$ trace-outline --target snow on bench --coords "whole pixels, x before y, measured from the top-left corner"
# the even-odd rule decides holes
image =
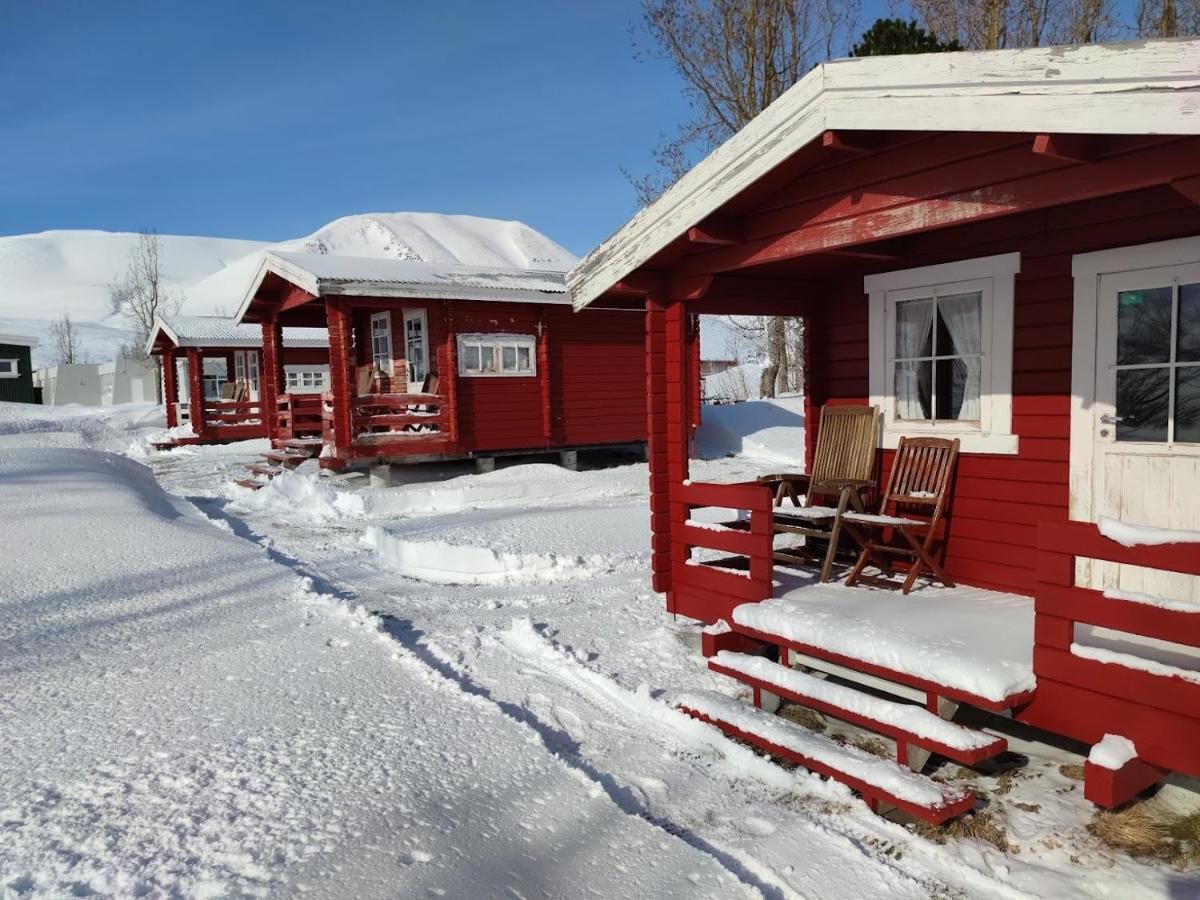
[[[721,523],[707,522],[689,518],[684,522],[687,526],[704,530],[719,532],[736,532],[738,529],[729,526]]]
[[[1103,591],[1103,596],[1108,599],[1112,599],[1143,604],[1173,611],[1193,613],[1200,613],[1200,603],[1192,601],[1177,600],[1136,592],[1124,591],[1110,588]]]
[[[853,512],[845,512],[843,518],[847,521],[865,524],[871,524],[885,526],[917,526],[929,524],[919,520],[901,517]]]
[[[791,508],[785,511],[777,511],[775,515],[777,525],[785,525],[789,518],[815,519],[814,520],[833,518],[837,515],[837,508],[822,506],[807,507]]]
[[[1074,642],[1070,648],[1071,653],[1076,657],[1102,663],[1122,666],[1160,676],[1178,678],[1196,684],[1200,684],[1200,671],[1186,669],[1130,653]]]
[[[850,786],[889,802],[897,802],[929,811],[948,810],[948,817],[966,810],[974,802],[972,797],[947,785],[937,783],[890,760],[875,756],[853,746],[839,744],[831,739],[809,731],[784,719],[722,695],[694,692],[678,698],[677,705],[686,712],[721,724],[770,745],[764,749],[779,748],[797,757],[802,765],[839,780],[845,779]]]
[[[775,687],[801,704],[805,698],[835,709],[829,713],[836,716],[839,709],[877,724],[893,738],[900,732],[935,743],[948,750],[960,761],[973,762],[990,757],[1006,749],[1006,742],[989,734],[956,725],[917,705],[891,701],[815,677],[773,662],[763,657],[729,651],[720,651],[708,661],[711,668],[715,666],[746,676]]]

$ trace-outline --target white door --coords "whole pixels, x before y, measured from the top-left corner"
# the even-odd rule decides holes
[[[259,375],[259,365],[260,355],[258,351],[247,351],[247,371],[246,378],[248,385],[249,400],[258,400],[260,388]]]
[[[1128,523],[1200,531],[1200,266],[1200,262],[1102,275],[1097,288],[1095,394],[1092,428],[1092,507],[1096,516],[1103,515]],[[1091,574],[1092,586],[1200,602],[1200,578],[1162,573],[1137,567],[1096,564]]]
[[[408,374],[408,391],[413,392],[420,391],[429,370],[428,363],[428,344],[426,311],[422,309],[404,311],[405,345]]]
[[[372,314],[370,318],[372,357],[373,366],[379,371],[387,375],[393,375],[393,365],[391,331],[391,316],[390,312],[385,311]]]

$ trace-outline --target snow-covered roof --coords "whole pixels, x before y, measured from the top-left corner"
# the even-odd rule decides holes
[[[314,296],[333,295],[569,304],[563,271],[545,271],[520,268],[429,262],[407,259],[385,259],[273,251],[265,254],[255,277],[246,291],[235,318],[241,321],[264,280],[272,273]]]
[[[260,325],[240,324],[234,319],[222,316],[193,316],[176,315],[157,317],[147,344],[147,353],[152,352],[160,334],[165,335],[176,347],[203,347],[256,348],[262,346],[262,333]],[[284,328],[283,346],[294,348],[323,348],[328,346],[328,337],[325,328]]]
[[[7,333],[0,333],[0,344],[5,344],[30,347],[34,348],[38,346],[39,342],[38,338],[32,336]]]
[[[1200,134],[1200,38],[1110,44],[846,59],[819,65],[568,272],[567,281],[575,308],[587,306],[624,277],[638,269],[689,228],[695,226],[827,129],[862,130],[1119,134]]]

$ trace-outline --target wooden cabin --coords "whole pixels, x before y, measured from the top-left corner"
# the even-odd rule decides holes
[[[40,393],[35,386],[31,358],[33,349],[38,346],[38,339],[31,336],[8,334],[0,334],[0,402],[40,403]]]
[[[567,280],[577,309],[640,298],[646,308],[654,583],[671,612],[721,626],[705,637],[711,668],[750,684],[755,698],[783,696],[867,726],[897,741],[898,780],[865,776],[863,766],[760,713],[709,698],[688,706],[699,717],[852,785],[869,800],[939,821],[970,807],[969,800],[932,787],[906,765],[914,747],[967,762],[993,755],[1004,743],[943,729],[936,721],[961,704],[987,710],[1093,745],[1114,734],[1137,748],[1122,760],[1097,751],[1087,765],[1087,797],[1113,806],[1172,771],[1200,774],[1200,543],[1200,404],[1200,40],[843,60],[819,66],[571,270]],[[686,335],[689,316],[702,313],[800,316],[805,322],[806,447],[810,465],[822,406],[868,404],[880,409],[880,485],[902,436],[957,438],[960,449],[936,548],[955,589],[928,587],[903,597],[857,587],[823,585],[775,560],[772,494],[763,484],[707,484],[689,480]],[[860,704],[863,693],[825,693],[793,663],[887,691],[896,704]],[[697,528],[702,507],[740,509],[743,528]],[[1128,531],[1116,522],[1184,531]]]
[[[329,358],[326,335],[322,329],[288,329],[274,358],[279,360],[280,377],[269,382],[270,398],[265,397],[268,384],[261,376],[264,368],[261,329],[238,324],[226,316],[158,316],[147,345],[147,353],[162,359],[163,392],[168,429],[191,431],[171,438],[172,443],[222,443],[270,436],[265,409],[284,410],[290,437],[318,435],[321,429],[321,394],[328,386]]]
[[[264,395],[270,404],[270,386],[278,377],[277,349],[286,327],[327,327],[331,365],[331,386],[325,395],[323,467],[331,468],[473,457],[490,460],[498,455],[644,444],[646,438],[645,369],[642,314],[602,303],[581,316],[573,314],[561,272],[273,252],[265,258],[241,308],[239,321],[261,325],[264,351]]]

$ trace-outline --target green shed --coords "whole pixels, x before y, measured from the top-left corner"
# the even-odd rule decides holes
[[[0,401],[32,403],[39,402],[34,386],[31,350],[39,344],[36,337],[0,333]]]

